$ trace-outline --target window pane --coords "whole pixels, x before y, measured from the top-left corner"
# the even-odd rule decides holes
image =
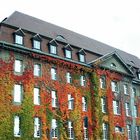
[[[34,76],[41,76],[41,65],[39,64],[35,64],[34,67]]]
[[[15,84],[14,87],[14,102],[21,103],[21,98],[22,90],[22,86],[21,85]]]
[[[56,69],[55,68],[51,68],[51,76],[52,80],[56,80]]]
[[[37,117],[35,117],[34,120],[34,137],[40,137],[40,130],[41,132],[40,127],[40,119]]]
[[[71,58],[72,54],[72,52],[71,51],[66,49],[65,51],[66,55],[66,58]]]
[[[34,88],[34,104],[36,105],[40,105],[40,89],[38,88]]]
[[[71,83],[72,81],[71,75],[68,71],[66,74],[66,77],[67,83]]]
[[[20,137],[20,120],[19,116],[15,116],[14,119],[14,136],[16,137]]]
[[[79,58],[80,62],[85,62],[85,55],[81,54],[79,54]]]
[[[56,46],[52,45],[50,45],[50,53],[55,54],[57,53]]]
[[[15,43],[22,45],[23,43],[23,37],[19,35],[15,35]]]
[[[41,46],[40,41],[34,40],[33,40],[33,48],[35,49],[39,49],[40,51],[40,44]]]
[[[85,86],[86,85],[85,76],[80,76],[80,84],[81,86]]]
[[[15,60],[15,64],[14,71],[16,72],[20,72],[18,73],[22,72],[22,61],[20,60]]]

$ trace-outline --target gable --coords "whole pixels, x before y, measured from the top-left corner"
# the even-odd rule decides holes
[[[107,58],[103,61],[100,63],[100,67],[106,68],[114,71],[118,71],[117,72],[129,75],[132,75],[132,73],[130,69],[119,59],[120,58],[115,55],[113,55]]]

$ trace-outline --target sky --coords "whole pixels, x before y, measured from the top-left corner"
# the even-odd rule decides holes
[[[0,22],[6,17],[10,16],[14,11],[18,11],[32,16],[68,29],[86,36],[120,49],[132,54],[140,58],[140,0],[38,0],[2,0],[0,3],[1,4],[0,9]]]

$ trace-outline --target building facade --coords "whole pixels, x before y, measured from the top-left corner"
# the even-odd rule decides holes
[[[51,140],[65,140],[69,139],[78,140],[139,140],[140,138],[140,61],[137,57],[97,41],[68,30],[32,17],[19,12],[14,12],[11,16],[3,20],[0,24],[0,91],[1,95],[0,102],[0,139],[7,140],[28,140],[32,139]]]

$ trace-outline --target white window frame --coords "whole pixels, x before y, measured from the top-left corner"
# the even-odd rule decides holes
[[[67,49],[65,49],[65,57],[69,59],[73,58],[72,57],[72,51]]]
[[[57,94],[55,90],[53,90],[51,91],[52,103],[52,107],[56,108],[57,106],[58,108],[58,101]]]
[[[34,87],[34,105],[40,105],[40,88]]]
[[[87,101],[86,97],[82,97],[82,111],[86,112],[87,110]]]
[[[85,55],[80,53],[79,54],[79,61],[81,62],[85,62]]]
[[[52,119],[51,126],[51,138],[57,138],[58,136],[58,132],[57,123],[56,119]]]
[[[108,124],[107,123],[103,123],[102,125],[103,131],[103,140],[108,140],[108,132],[109,134],[108,129]]]
[[[41,48],[41,42],[37,40],[34,39],[33,42],[33,49],[35,49],[40,50]]]
[[[71,121],[68,121],[68,139],[74,139],[74,131],[73,126]]]
[[[140,136],[139,134],[140,132],[139,128],[140,130],[139,126],[136,126],[135,129],[135,136],[136,140],[139,140]]]
[[[15,43],[21,45],[23,45],[23,36],[21,35],[15,34]]]
[[[41,76],[41,65],[39,64],[34,64],[34,76],[38,76],[37,77]]]
[[[21,136],[20,127],[20,117],[18,116],[14,116],[14,137],[20,137]]]
[[[41,122],[39,117],[34,117],[34,137],[36,138],[40,138],[41,136]]]
[[[137,118],[138,116],[138,109],[137,105],[134,105],[134,117]]]
[[[80,78],[80,85],[82,86],[86,86],[86,80],[84,75],[81,75]]]
[[[126,102],[125,104],[126,116],[130,116],[130,103]]]
[[[119,91],[119,86],[117,81],[111,81],[112,92],[118,93]]]
[[[57,80],[57,77],[56,68],[51,68],[51,79],[53,80]]]
[[[124,93],[125,95],[129,95],[128,85],[126,84],[123,85]]]
[[[134,86],[132,89],[133,97],[136,97],[137,95],[137,90]]]
[[[68,108],[69,110],[73,110],[74,108],[74,99],[71,94],[68,94]]]
[[[66,74],[66,79],[67,83],[72,83],[72,79],[71,74],[72,73],[68,72]]]
[[[53,54],[57,54],[57,46],[50,44],[50,53]]]
[[[100,79],[100,88],[105,89],[106,85],[106,80],[105,76],[101,76]]]
[[[131,125],[127,125],[126,128],[127,126],[127,132],[128,140],[132,140],[132,134]]]
[[[23,61],[18,59],[16,59],[14,65],[14,72],[18,73],[22,73],[23,69]]]
[[[101,99],[102,111],[104,113],[108,112],[106,110],[107,107],[106,100],[106,99],[107,98],[103,97]]]
[[[120,102],[115,100],[113,100],[113,111],[115,115],[120,115]]]
[[[15,84],[14,87],[14,103],[21,103],[22,97],[22,85],[20,84]]]

